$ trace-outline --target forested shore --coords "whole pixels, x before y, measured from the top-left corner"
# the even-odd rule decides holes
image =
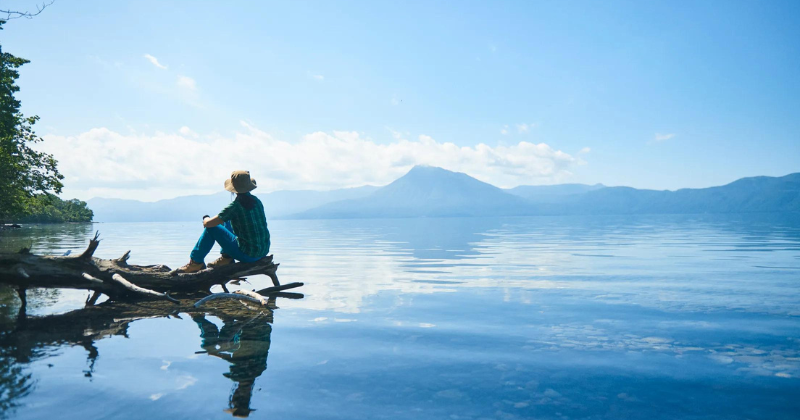
[[[57,196],[62,190],[64,177],[58,170],[56,157],[36,149],[33,145],[44,140],[34,132],[34,125],[39,120],[39,116],[26,116],[20,111],[21,103],[15,96],[20,89],[16,82],[19,77],[19,68],[30,61],[4,51],[0,44],[0,225],[8,223],[35,223],[92,222],[93,214],[85,202],[76,199],[64,200]],[[6,22],[0,19],[0,31]]]

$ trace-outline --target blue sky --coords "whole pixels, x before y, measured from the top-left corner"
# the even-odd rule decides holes
[[[577,182],[665,189],[719,185],[749,175],[782,175],[800,170],[800,1],[584,2],[452,2],[434,1],[412,2],[132,2],[58,0],[36,19],[10,21],[0,33],[4,50],[33,61],[22,69],[20,98],[25,112],[41,116],[38,132],[46,137],[44,148],[56,154],[68,179],[66,193],[85,198],[98,195],[152,198],[219,190],[218,178],[243,165],[262,178],[265,189],[326,188],[386,183],[418,162],[466,172],[501,186]],[[6,1],[4,7],[33,8],[31,1]]]

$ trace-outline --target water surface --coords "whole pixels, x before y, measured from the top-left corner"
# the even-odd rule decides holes
[[[13,291],[1,288],[0,409],[5,417],[20,419],[59,418],[229,418],[233,415],[283,419],[413,419],[617,418],[790,419],[800,414],[800,223],[795,218],[767,216],[645,216],[641,217],[564,217],[303,221],[270,221],[274,252],[282,282],[305,281],[302,300],[277,299],[274,310],[257,313],[217,311],[142,319],[87,320],[80,312],[88,293],[81,291],[36,291],[31,294],[26,325],[16,321],[17,301]],[[80,252],[96,228],[104,238],[95,256],[113,259],[132,249],[131,264],[184,265],[200,228],[199,222],[36,226],[2,234],[0,249],[9,250],[32,244],[35,253]],[[248,289],[269,286],[269,278],[251,277]]]

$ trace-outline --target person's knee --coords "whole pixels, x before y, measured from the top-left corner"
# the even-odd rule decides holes
[[[218,242],[222,244],[223,243],[227,243],[235,240],[231,233],[227,229],[220,225],[221,226],[209,227],[205,228],[208,234],[212,237]]]

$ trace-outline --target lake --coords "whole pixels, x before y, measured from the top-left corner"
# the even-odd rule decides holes
[[[282,419],[798,419],[800,413],[800,217],[785,216],[639,216],[270,221],[274,256],[282,282],[304,282],[303,299],[277,298],[274,310],[233,317],[216,311],[141,319],[114,318],[99,326],[79,316],[88,292],[71,290],[30,292],[27,323],[18,324],[16,293],[1,288],[0,407],[3,417],[18,419],[137,419],[141,418],[220,419],[243,417]],[[95,229],[102,233],[96,257],[115,258],[132,249],[131,264],[184,264],[202,226],[197,222],[33,226],[0,234],[1,250],[14,250],[32,243],[34,252],[58,254],[83,250]],[[247,289],[270,286],[267,277],[251,277]]]

